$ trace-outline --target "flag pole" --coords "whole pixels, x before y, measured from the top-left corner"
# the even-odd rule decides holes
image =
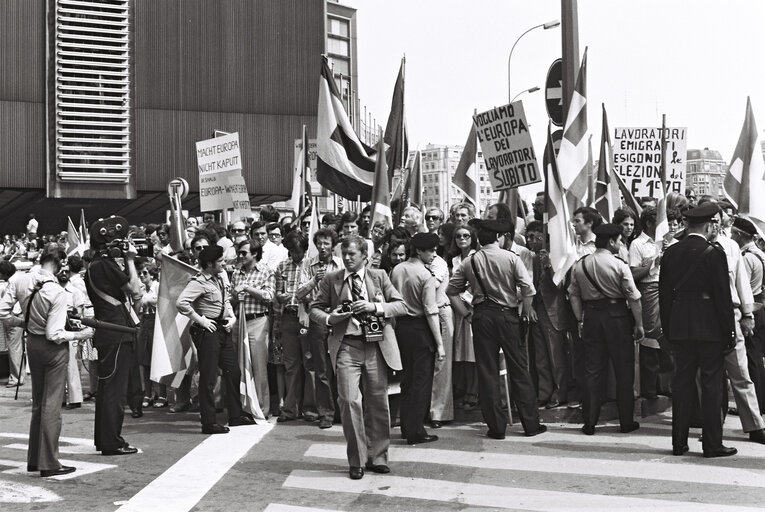
[[[475,165],[476,192],[476,200],[478,204],[476,204],[476,216],[481,219],[481,202],[480,169],[478,161],[478,148],[480,148],[480,145],[476,131],[476,147],[474,163]],[[477,115],[477,110],[478,109],[474,108],[474,115]]]
[[[547,208],[550,199],[549,192],[549,185],[550,177],[548,173],[548,165],[543,159],[544,191],[543,225],[543,248],[549,252],[549,233],[548,229],[549,219],[549,214]],[[550,143],[551,120],[548,120],[548,135],[546,144]],[[547,155],[547,148],[545,148],[545,155]]]
[[[402,58],[401,69],[402,67],[402,128],[400,136],[401,152],[401,159],[402,165],[405,165],[408,155],[403,154],[405,153],[404,142],[406,133],[405,112],[405,69],[406,59],[404,54]]]

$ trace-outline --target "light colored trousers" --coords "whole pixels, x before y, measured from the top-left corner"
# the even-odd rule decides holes
[[[747,358],[744,337],[740,327],[741,313],[740,309],[735,308],[736,344],[735,350],[727,354],[725,358],[725,367],[732,389],[743,431],[747,433],[765,428],[765,422],[761,415],[753,383],[749,375]]]
[[[267,316],[247,320],[247,328],[252,366],[252,372],[255,382],[256,391],[259,403],[263,413],[266,418],[270,415],[270,394],[267,369],[269,342],[270,318]]]
[[[451,306],[439,308],[439,320],[442,339],[446,356],[444,360],[436,363],[434,373],[431,398],[430,416],[431,420],[442,421],[452,421],[454,417],[453,392],[452,385],[453,345],[454,319]]]
[[[79,367],[76,356],[78,351],[78,346],[76,342],[67,342],[68,346],[69,355],[67,371],[67,403],[71,404],[83,402],[83,397],[81,379]]]

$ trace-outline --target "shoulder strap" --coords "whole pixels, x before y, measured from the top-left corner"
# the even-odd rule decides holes
[[[45,281],[35,286],[29,298],[26,309],[25,314],[24,323],[26,329],[29,322],[32,304],[35,297],[45,284],[52,282],[53,281]]]
[[[681,278],[675,285],[673,289],[675,291],[683,285],[689,280],[696,270],[705,256],[713,250],[714,246],[710,244],[704,249],[698,259],[690,266],[686,272]]]
[[[490,297],[485,287],[483,280],[480,275],[478,271],[477,267],[475,263],[475,258],[479,253],[477,252],[470,256],[470,261],[473,272],[486,300],[490,300],[494,302],[498,302],[496,300]]]
[[[599,284],[593,278],[588,270],[586,266],[586,261],[589,256],[582,259],[581,264],[582,269],[587,279],[594,288],[602,295],[606,298],[611,298],[605,292]]]

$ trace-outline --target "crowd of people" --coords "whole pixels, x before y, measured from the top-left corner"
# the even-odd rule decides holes
[[[87,341],[71,343],[56,382],[66,382],[66,409],[75,408],[103,392],[125,394],[108,402],[127,403],[135,419],[147,408],[169,408],[169,412],[200,411],[203,433],[224,434],[229,428],[217,422],[217,412],[227,408],[230,427],[254,423],[238,397],[240,371],[252,373],[261,417],[275,416],[278,423],[303,420],[324,429],[341,422],[347,443],[351,479],[363,478],[364,469],[386,474],[391,421],[400,425],[402,437],[414,445],[438,440],[433,431],[455,420],[455,409],[480,409],[491,438],[504,439],[510,411],[515,411],[527,437],[545,433],[538,410],[565,407],[582,410],[583,434],[595,435],[602,402],[615,399],[622,433],[640,428],[633,416],[634,399],[673,396],[673,454],[686,453],[689,426],[702,426],[705,457],[732,455],[736,450],[722,445],[722,416],[728,412],[726,386],[729,381],[743,429],[752,441],[765,444],[765,364],[763,359],[765,254],[755,226],[728,204],[706,196],[698,199],[691,192],[667,195],[665,217],[653,199],[644,199],[639,213],[622,206],[607,220],[589,206],[573,212],[577,260],[562,283],[556,281],[543,214],[543,196],[539,196],[526,216],[501,203],[489,206],[480,218],[471,202],[457,203],[448,210],[405,206],[396,227],[370,222],[370,209],[321,216],[320,226],[311,226],[311,216],[282,216],[271,205],[261,208],[258,220],[240,220],[224,226],[211,214],[187,219],[184,251],[172,251],[169,224],[130,226],[130,235],[153,241],[153,256],[131,256],[139,283],[124,282],[140,327],[125,385],[115,390],[98,382],[106,347]],[[154,327],[163,258],[169,255],[196,267],[198,272],[177,300],[178,311],[190,318],[196,357],[183,380],[175,390],[149,380]],[[67,293],[68,301],[84,317],[93,316],[94,273],[85,274],[94,257],[93,250],[57,259],[60,269],[40,261]],[[0,288],[27,289],[11,260],[48,254],[51,243],[66,249],[66,233],[39,242],[33,216],[23,237],[6,237],[0,267]],[[0,314],[12,364],[8,387],[24,384],[22,324],[26,297],[4,294]],[[246,327],[251,368],[240,368],[236,354],[236,325]],[[40,332],[29,327],[28,352],[39,351]],[[133,454],[126,443],[99,449],[109,454]],[[400,398],[388,400],[389,383],[400,382]],[[666,217],[669,233],[657,240],[657,224]],[[88,392],[82,393],[80,369],[89,375]],[[500,380],[500,366],[507,367],[507,383]]]

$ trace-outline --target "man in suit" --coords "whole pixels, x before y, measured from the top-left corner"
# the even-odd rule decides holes
[[[722,446],[722,418],[720,410],[723,399],[723,381],[726,351],[736,346],[736,331],[726,255],[724,251],[710,244],[707,240],[716,232],[713,223],[719,222],[719,207],[713,203],[707,203],[685,213],[688,237],[667,248],[662,258],[659,282],[659,297],[662,326],[666,337],[672,345],[676,368],[673,384],[673,417],[672,440],[674,455],[682,455],[688,451],[688,436],[690,420],[690,405],[696,389],[696,375],[700,374],[703,447],[704,457],[718,457],[734,455],[738,450]]]
[[[364,474],[363,462],[367,469],[377,473],[388,473],[388,449],[390,442],[390,422],[387,392],[388,368],[402,370],[401,359],[392,325],[382,319],[406,315],[406,305],[384,271],[365,268],[368,256],[366,241],[358,235],[348,234],[341,244],[342,258],[345,269],[327,273],[320,283],[318,295],[311,304],[310,317],[314,322],[328,326],[331,330],[327,343],[332,364],[336,371],[338,387],[338,404],[340,408],[343,430],[347,443],[347,455],[350,467],[349,474],[351,479],[361,479]],[[370,330],[371,318],[383,324],[382,336],[375,338]]]

